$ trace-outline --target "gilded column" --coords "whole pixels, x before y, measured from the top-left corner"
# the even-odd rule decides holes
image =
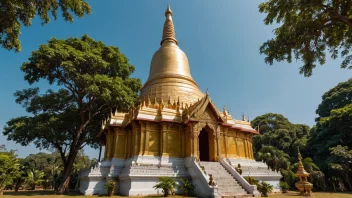
[[[179,129],[180,136],[181,146],[181,150],[180,148],[181,153],[180,157],[184,157],[185,156],[184,151],[185,153],[185,131],[184,131],[182,126],[180,126]]]
[[[140,142],[139,138],[140,134],[140,128],[136,122],[133,122],[132,125],[132,130],[133,146],[133,155],[135,156],[139,154],[139,150]]]
[[[159,136],[159,143],[160,141],[159,148],[159,156],[162,156],[163,152],[163,138],[164,140],[163,135],[163,127],[161,124],[159,128],[160,129],[159,132],[160,133]]]
[[[108,157],[107,158],[108,144],[108,134],[105,132],[104,131],[105,137],[105,142],[104,155],[104,159],[105,161]]]
[[[248,143],[247,138],[246,136],[244,139],[244,144],[245,154],[245,158],[248,158],[249,156],[248,150],[248,146],[247,141]]]
[[[238,144],[238,132],[234,133],[236,134],[235,138],[236,150],[236,154],[234,155],[239,156],[240,156],[240,154]]]
[[[150,127],[150,123],[146,123],[145,128],[145,142],[144,147],[145,145],[144,151],[144,155],[149,155],[149,137],[150,139],[149,135]]]
[[[128,158],[132,156],[132,145],[133,147],[132,138],[132,132],[130,128],[129,128],[127,132],[128,134],[128,143],[127,148],[128,146],[128,152],[126,158]]]
[[[118,142],[119,136],[120,128],[115,128],[114,133],[115,138],[114,136],[114,143],[115,141],[114,146],[115,144],[114,149],[114,153],[113,157],[116,158],[120,157],[119,156],[118,154],[119,154],[118,146]]]
[[[111,140],[112,140],[111,134],[112,136],[111,131],[112,130],[108,129],[107,138],[107,159],[109,159],[110,161],[111,157],[112,142]]]
[[[140,124],[141,124],[140,140],[140,144],[139,155],[144,155],[144,150],[145,146],[144,148],[145,140],[145,124],[141,122]]]
[[[224,132],[224,136],[225,150],[225,155],[228,159],[228,151],[229,153],[228,146],[228,133],[227,135],[228,131],[228,128],[225,128]]]
[[[198,141],[199,141],[198,139],[197,126],[194,126],[192,129],[192,133],[193,145],[192,143],[193,151],[193,155],[197,157],[198,158],[199,158],[199,154],[200,154],[198,146]]]
[[[217,158],[222,157],[221,146],[221,140],[220,136],[221,130],[220,126],[218,126],[216,135],[217,145],[217,156],[218,154]]]
[[[168,135],[168,124],[164,123],[162,123],[162,147],[163,155],[168,155],[167,147],[168,141],[167,137]]]

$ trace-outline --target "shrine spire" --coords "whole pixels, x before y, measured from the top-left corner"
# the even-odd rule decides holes
[[[170,7],[169,3],[168,6],[165,12],[165,15],[166,19],[164,25],[162,37],[162,39],[160,44],[162,47],[163,43],[172,42],[178,44],[178,41],[176,39],[174,26],[172,18],[172,14],[173,14],[170,8]]]

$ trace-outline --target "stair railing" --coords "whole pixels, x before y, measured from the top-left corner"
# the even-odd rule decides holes
[[[196,178],[193,178],[193,174],[191,174],[193,181],[196,180],[198,180],[199,181],[201,186],[200,186],[196,184],[195,189],[196,193],[200,196],[204,198],[205,194],[209,194],[205,196],[216,197],[219,195],[219,194],[217,185],[215,183],[211,184],[209,184],[210,180],[210,178],[208,174],[202,169],[194,156],[188,157],[189,159],[186,160],[186,167],[194,172],[196,176]]]
[[[247,192],[254,195],[255,196],[260,196],[260,194],[258,190],[256,185],[252,185],[247,182],[233,167],[223,158],[219,158],[219,161],[224,168],[228,171],[230,172],[230,173],[240,184]]]

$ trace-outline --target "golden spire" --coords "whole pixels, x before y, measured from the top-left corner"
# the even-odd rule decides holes
[[[168,6],[165,12],[165,15],[166,19],[164,25],[162,39],[160,45],[162,46],[165,41],[173,42],[177,44],[178,44],[178,41],[176,39],[174,26],[172,18],[172,12],[170,8],[170,7],[169,3]]]
[[[179,98],[179,102],[182,102],[190,104],[190,102],[199,98],[203,98],[204,95],[192,77],[190,71],[189,63],[186,54],[179,48],[177,40],[176,41],[174,26],[172,16],[172,12],[169,6],[168,6],[165,13],[166,18],[165,21],[162,35],[161,46],[154,54],[150,65],[149,76],[140,93],[140,98],[149,95],[152,97],[156,96],[159,104],[160,104],[162,98],[169,109],[173,107],[172,100],[169,106],[169,100]]]

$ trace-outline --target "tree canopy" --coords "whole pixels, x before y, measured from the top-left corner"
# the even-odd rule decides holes
[[[293,124],[286,118],[282,114],[268,113],[263,115],[256,117],[251,123],[253,127],[259,129],[261,135],[253,136],[253,147],[255,152],[259,152],[262,147],[267,146],[272,146],[278,149],[282,150],[287,153],[292,157],[297,157],[297,148],[304,150],[309,132],[310,129],[309,126],[301,124]]]
[[[59,152],[64,166],[64,179],[58,193],[63,193],[67,188],[73,168],[74,161],[80,149],[87,145],[95,146],[97,142],[96,137],[101,129],[102,121],[106,119],[116,110],[125,111],[132,107],[137,100],[141,84],[140,79],[130,78],[130,74],[134,71],[134,67],[129,63],[127,58],[121,53],[117,47],[107,46],[100,41],[95,41],[86,35],[81,38],[70,38],[63,40],[52,39],[46,44],[40,46],[39,50],[33,51],[29,61],[22,65],[21,69],[25,74],[25,80],[32,84],[41,80],[47,80],[55,89],[50,89],[42,93],[39,88],[30,88],[15,92],[16,102],[22,105],[31,116],[23,116],[11,119],[4,128],[4,134],[10,139],[25,146],[32,142],[39,148],[49,149],[53,148]]]
[[[348,0],[268,0],[259,5],[259,11],[266,14],[264,22],[267,25],[277,22],[280,26],[274,30],[275,38],[266,41],[260,48],[260,53],[265,54],[265,62],[272,65],[274,61],[288,61],[289,63],[294,59],[302,60],[303,64],[300,68],[300,73],[306,76],[311,76],[313,70],[318,63],[322,65],[325,64],[327,52],[335,60],[339,55],[344,59],[340,67],[352,69],[352,56],[351,52],[352,42],[352,2]]]
[[[322,97],[322,102],[318,107],[316,113],[320,116],[315,120],[317,121],[316,126],[312,128],[311,132],[311,136],[308,142],[308,146],[310,154],[318,164],[323,170],[328,170],[328,165],[325,159],[331,155],[330,148],[338,146],[338,145],[345,146],[352,148],[352,79],[350,79],[345,82],[340,83],[336,86],[325,93]]]
[[[73,14],[79,17],[82,17],[86,14],[91,14],[91,8],[88,3],[84,0],[25,0],[27,1],[19,0],[1,0],[0,7],[0,44],[6,49],[10,50],[14,49],[18,52],[21,51],[21,44],[19,39],[21,27],[21,25],[27,26],[31,26],[33,18],[37,15],[39,16],[42,25],[49,23],[50,19],[50,12],[54,20],[56,20],[58,15],[58,10],[60,10],[65,21],[73,22]]]
[[[305,154],[307,142],[310,135],[310,127],[303,124],[292,124],[287,118],[280,114],[268,113],[257,117],[251,122],[253,128],[257,128],[259,130],[260,134],[253,137],[252,141],[253,143],[253,149],[255,153],[255,159],[266,163],[271,170],[280,171],[282,177],[282,181],[286,182],[292,189],[295,189],[295,182],[299,181],[295,173],[297,170],[297,157],[298,155],[297,148]],[[305,157],[302,161],[306,169],[311,175],[310,180],[317,189],[324,190],[326,186],[325,183],[325,175],[314,162],[311,157]]]
[[[0,195],[2,195],[5,187],[10,184],[21,174],[20,171],[20,164],[15,154],[15,151],[7,151],[4,145],[0,145],[0,191]]]

